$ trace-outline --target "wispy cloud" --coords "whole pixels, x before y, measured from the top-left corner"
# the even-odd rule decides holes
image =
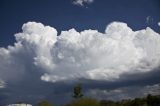
[[[153,17],[149,16],[147,16],[146,19],[146,23],[148,24],[152,24],[154,20]]]
[[[94,0],[74,0],[73,3],[74,5],[83,6],[86,4],[90,4],[94,2]]]
[[[160,22],[158,22],[158,26],[160,26]]]
[[[0,80],[0,89],[3,88],[5,88],[6,84],[3,80]]]

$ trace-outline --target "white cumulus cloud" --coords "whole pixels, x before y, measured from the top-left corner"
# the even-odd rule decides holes
[[[73,3],[75,5],[84,6],[86,4],[90,4],[94,2],[94,0],[74,0]]]
[[[56,29],[49,26],[44,26],[43,24],[34,22],[29,22],[24,24],[22,28],[22,32],[15,34],[16,42],[14,46],[10,46],[7,48],[0,48],[0,62],[1,60],[0,69],[0,79],[5,80],[20,78],[17,76],[23,76],[27,72],[29,67],[37,67],[32,69],[37,72],[40,71],[45,74],[41,76],[41,80],[53,82],[62,81],[68,81],[77,80],[82,78],[92,80],[115,81],[121,78],[120,76],[124,74],[146,73],[151,71],[155,68],[159,67],[160,63],[160,35],[149,28],[137,31],[132,31],[132,29],[128,27],[126,23],[114,22],[108,25],[105,31],[105,33],[101,33],[96,30],[86,30],[78,33],[75,29],[71,29],[67,31],[62,31],[58,37]],[[9,75],[14,72],[13,76]]]

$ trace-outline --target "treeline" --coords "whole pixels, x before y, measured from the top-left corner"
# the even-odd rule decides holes
[[[60,105],[63,106],[160,106],[160,95],[158,95],[154,96],[149,94],[147,97],[142,98],[138,98],[132,99],[134,100],[128,99],[119,101],[115,102],[117,101],[107,100],[99,100],[101,101],[95,100],[97,99],[83,97],[75,99],[68,104],[64,105]],[[36,106],[56,106],[54,105],[53,105],[50,103],[46,101],[43,101],[37,104],[39,105]]]
[[[84,97],[84,96],[82,92],[82,88],[80,84],[79,84],[75,86],[73,90],[73,99],[70,103],[65,105],[60,105],[63,106],[160,106],[160,95],[153,95],[149,94],[145,97],[141,98],[129,99],[118,101],[106,100],[102,100],[98,101],[97,99],[89,98]],[[38,106],[55,106],[46,101],[41,101],[43,102],[38,103]]]
[[[100,102],[100,106],[160,106],[160,95],[158,95],[154,96],[150,94],[146,97],[142,98],[136,98],[132,100],[131,99],[123,100],[117,102],[105,100],[101,100]]]
[[[160,95],[153,95],[149,94],[145,97],[141,98],[129,99],[122,100],[120,101],[106,100],[108,99],[104,100],[99,100],[89,97],[85,97],[82,91],[82,87],[81,84],[76,85],[73,89],[73,93],[72,97],[73,97],[72,101],[67,104],[59,105],[62,106],[160,106]],[[36,104],[36,106],[57,106],[45,100],[43,101],[41,101]],[[21,104],[17,103],[20,104],[17,106],[21,106]]]

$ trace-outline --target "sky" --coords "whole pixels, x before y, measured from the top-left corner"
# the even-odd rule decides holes
[[[105,99],[118,100],[145,96],[150,93],[155,95],[160,93],[160,13],[160,0],[139,0],[138,2],[134,0],[53,0],[0,0],[0,11],[1,15],[0,24],[0,99],[0,105],[4,105],[22,101],[28,103],[35,104],[41,100],[48,100],[58,105],[69,102],[72,98],[72,91],[75,84],[82,83],[84,95],[94,97],[98,99]]]

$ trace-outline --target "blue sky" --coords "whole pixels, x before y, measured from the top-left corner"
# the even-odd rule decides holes
[[[35,104],[41,100],[48,100],[58,105],[67,103],[72,100],[72,91],[75,84],[82,83],[83,87],[84,96],[91,96],[98,99],[105,99],[118,100],[145,96],[150,93],[156,95],[160,93],[160,52],[160,26],[158,26],[158,22],[160,22],[160,0],[75,0],[0,0],[0,11],[1,15],[0,24],[0,99],[0,105],[4,105],[22,101],[28,103]]]
[[[100,32],[104,32],[105,29],[108,24],[114,21],[118,21],[125,22],[134,30],[142,29],[148,26],[149,26],[158,32],[160,31],[157,22],[160,21],[160,13],[159,15],[160,7],[160,1],[158,0],[139,0],[138,2],[133,0],[119,0],[121,1],[113,0],[102,0],[100,1],[96,0],[91,4],[86,5],[83,7],[75,5],[73,5],[72,0],[22,0],[16,0],[12,1],[8,0],[1,0],[0,3],[0,11],[1,15],[0,26],[0,35],[1,33],[0,40],[0,46],[8,46],[9,44],[13,44],[14,40],[14,39],[13,35],[18,32],[19,32],[23,23],[30,21],[42,22],[44,24],[49,25],[54,27],[58,30],[59,34],[62,30],[67,30],[71,28],[75,28],[76,30],[81,31],[85,29],[96,29],[100,31]],[[149,15],[152,19],[153,17],[153,22],[147,23],[146,24],[146,19]]]

